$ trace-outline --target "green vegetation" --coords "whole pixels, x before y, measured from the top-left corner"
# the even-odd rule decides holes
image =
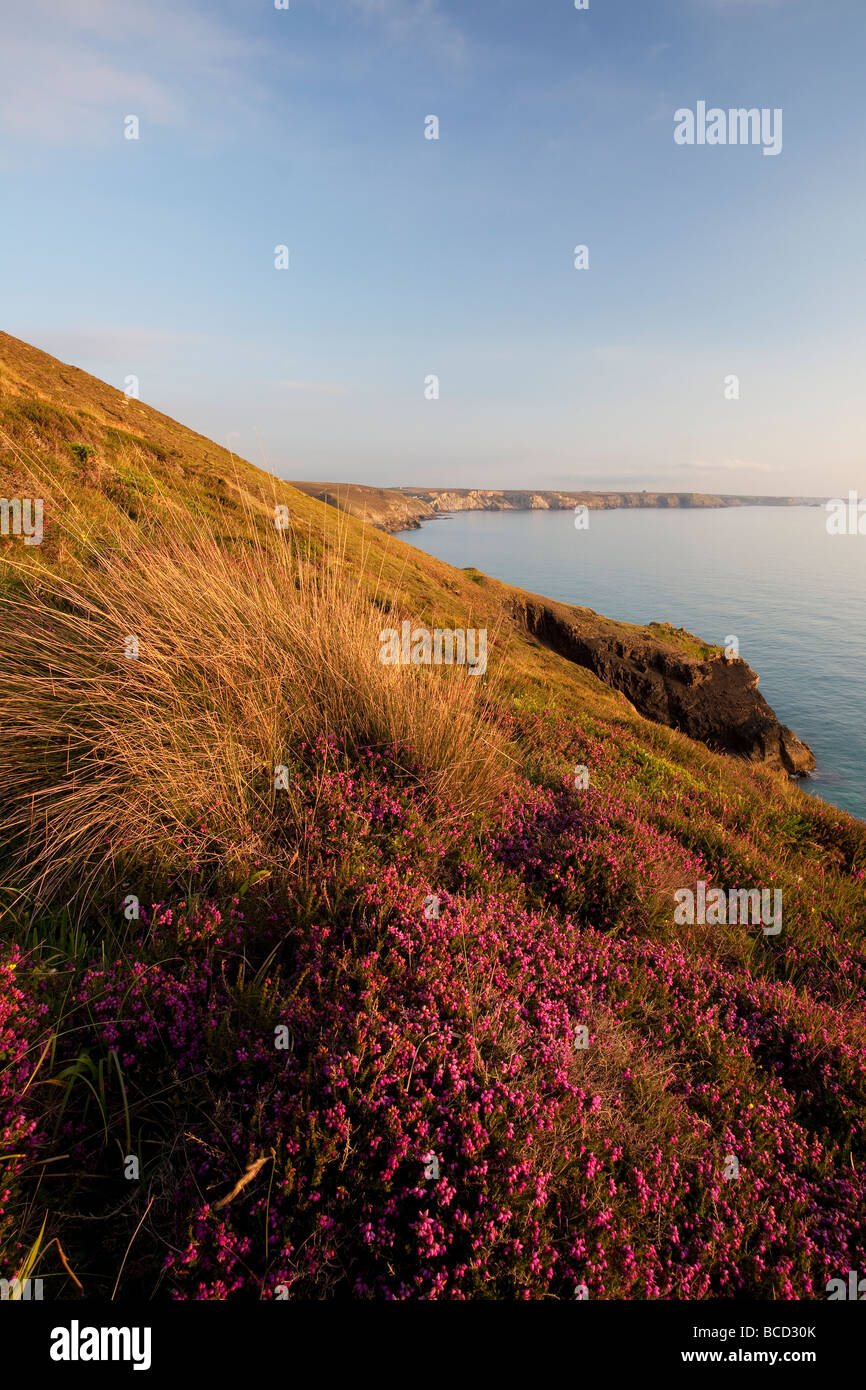
[[[455,570],[328,507],[94,379],[0,335],[0,434],[5,494],[45,497],[44,545],[4,538],[0,641],[0,1159],[0,1277],[45,1277],[53,1297],[230,1298],[571,1298],[580,1283],[596,1298],[821,1298],[827,1280],[866,1265],[862,1215],[866,1198],[866,827],[772,772],[731,760],[644,718],[593,675],[558,656],[511,617],[515,592],[473,569]],[[402,619],[490,631],[488,675],[474,680],[461,667],[383,667],[377,633]],[[784,929],[674,922],[674,893],[697,884],[783,890]],[[715,649],[665,627],[663,640],[703,659]]]

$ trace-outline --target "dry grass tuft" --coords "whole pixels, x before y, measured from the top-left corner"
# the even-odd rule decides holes
[[[495,800],[506,777],[503,741],[485,716],[488,695],[464,667],[385,666],[379,660],[381,627],[399,625],[399,616],[368,594],[363,569],[351,570],[335,543],[301,547],[286,533],[227,549],[197,517],[143,540],[140,527],[121,526],[66,577],[29,570],[4,604],[0,623],[0,785],[0,834],[12,846],[12,884],[45,900],[73,884],[82,888],[129,856],[168,871],[208,863],[241,867],[286,861],[286,835],[298,842],[300,799],[293,790],[274,790],[274,769],[285,764],[293,780],[304,775],[303,748],[321,736],[332,737],[350,754],[366,746],[390,749],[397,774],[416,779],[432,796],[471,814]],[[137,658],[125,655],[130,637],[137,641]]]

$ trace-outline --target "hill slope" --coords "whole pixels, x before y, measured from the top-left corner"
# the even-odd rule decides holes
[[[321,504],[335,501],[327,487],[302,483],[302,491],[257,468],[121,392],[6,335],[0,333],[0,460],[8,496],[29,495],[22,470],[29,462],[48,490],[46,538],[38,559],[62,568],[72,539],[62,526],[51,527],[52,509],[71,506],[86,514],[88,528],[108,528],[117,511],[136,520],[155,510],[165,524],[172,513],[191,508],[229,542],[269,525],[276,506],[287,507],[296,534],[333,531],[338,525]],[[470,571],[461,572],[346,520],[338,527],[345,542],[344,561],[376,572],[388,593],[408,598],[417,617],[434,615],[441,625],[489,624],[509,633],[510,665],[539,674],[562,667],[545,661],[538,647],[548,647],[602,678],[608,687],[622,691],[640,712],[724,751],[795,774],[808,773],[815,765],[810,750],[777,720],[757,690],[757,678],[744,661],[724,661],[721,649],[659,624],[646,627],[608,621],[587,609],[555,604]],[[378,526],[398,495],[374,488],[354,488],[350,508],[360,516],[371,508]],[[37,564],[37,551],[10,537],[5,540],[6,557]]]
[[[625,627],[448,567],[296,490],[95,380],[7,337],[0,338],[0,429],[5,495],[46,497],[44,545],[6,537],[0,663],[0,827],[4,833],[0,971],[0,1126],[8,1158],[0,1201],[0,1276],[36,1269],[56,1295],[167,1297],[571,1298],[585,1284],[591,1298],[823,1297],[826,1281],[864,1266],[866,1051],[866,827],[805,794],[768,765],[731,758],[642,715],[587,667],[592,662],[642,700],[634,654],[661,665],[665,693],[676,661],[685,685],[704,685],[728,664],[689,634]],[[401,624],[490,629],[487,671],[381,663],[378,634]]]

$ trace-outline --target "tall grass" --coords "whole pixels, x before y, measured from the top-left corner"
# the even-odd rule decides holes
[[[486,694],[463,667],[382,666],[378,632],[401,618],[370,590],[363,566],[351,567],[339,542],[303,546],[286,533],[225,545],[195,516],[159,528],[122,525],[63,577],[26,570],[0,616],[0,834],[12,851],[6,881],[46,901],[73,886],[86,888],[130,858],[169,871],[210,863],[233,868],[291,862],[286,839],[297,848],[305,830],[294,779],[304,780],[306,749],[324,737],[351,754],[366,746],[387,749],[398,776],[417,779],[429,793],[471,813],[494,799],[505,777],[502,741],[485,717]],[[289,770],[289,788],[277,790],[274,773],[281,765]]]

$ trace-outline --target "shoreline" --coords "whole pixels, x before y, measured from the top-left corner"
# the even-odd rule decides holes
[[[378,487],[354,483],[302,482],[288,480],[290,485],[311,496],[391,534],[419,529],[425,521],[466,511],[569,511],[581,506],[588,510],[715,510],[758,506],[773,507],[822,506],[827,499],[813,497],[633,490],[563,490]]]
[[[715,505],[671,507],[660,505],[637,507],[627,505],[615,506],[587,507],[591,511],[642,511],[683,513],[696,511],[777,510],[781,507],[792,510],[802,507],[820,507],[826,504],[824,499],[791,499],[782,502],[773,502],[762,500]],[[439,520],[450,520],[468,513],[497,515],[528,512],[547,513],[565,512],[572,509],[564,506],[543,508],[527,507],[465,507],[452,510],[438,510],[398,529],[379,527],[396,536],[409,536],[414,532],[423,528],[425,524]]]

